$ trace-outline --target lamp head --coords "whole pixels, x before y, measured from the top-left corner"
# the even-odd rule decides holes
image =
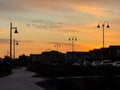
[[[107,28],[110,28],[109,24],[108,23]]]
[[[15,29],[14,33],[18,33],[17,29]]]
[[[77,38],[75,38],[75,41],[77,41]]]
[[[70,37],[68,40],[71,41]]]
[[[16,41],[16,45],[19,45],[18,41],[17,43]]]
[[[97,28],[100,28],[100,25],[98,23]]]

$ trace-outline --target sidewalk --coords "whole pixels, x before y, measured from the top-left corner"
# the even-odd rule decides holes
[[[16,69],[12,70],[12,74],[11,75],[6,77],[0,78],[0,90],[45,90],[43,88],[36,85],[35,82],[43,81],[46,79],[40,78],[35,78],[30,76],[32,76],[36,73],[32,72],[26,71],[26,68],[22,68],[20,69]]]

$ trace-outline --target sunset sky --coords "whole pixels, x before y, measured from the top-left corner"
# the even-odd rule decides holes
[[[12,22],[14,27],[17,27],[19,32],[16,36],[13,32],[13,38],[15,38],[19,43],[19,44],[16,48],[16,55],[18,56],[22,54],[24,54],[29,55],[30,53],[37,54],[47,50],[46,49],[56,50],[56,47],[53,46],[57,44],[58,42],[61,46],[58,50],[62,52],[71,51],[71,43],[72,42],[68,41],[69,37],[73,37],[74,36],[78,39],[75,43],[75,51],[87,51],[91,50],[95,48],[101,48],[102,46],[102,28],[96,28],[97,25],[99,21],[108,21],[110,26],[110,28],[105,28],[105,47],[107,47],[110,45],[120,45],[120,0],[0,0],[0,57],[5,57],[3,56],[9,54],[9,46],[10,22]]]

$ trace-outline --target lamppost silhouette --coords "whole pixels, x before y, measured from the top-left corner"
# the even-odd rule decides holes
[[[17,28],[18,27],[14,27],[13,28],[12,23],[10,23],[10,60],[12,60],[12,30],[15,29],[14,33],[18,33]]]
[[[72,41],[72,52],[74,52],[74,42],[78,40],[77,39],[76,37],[71,37],[67,40]]]
[[[9,53],[7,49],[7,56],[9,56]]]
[[[15,51],[16,47],[14,46],[19,45],[18,42],[18,40],[17,42],[14,38],[13,41],[13,53],[14,57],[13,55],[14,61],[16,57],[15,54],[16,56],[16,49]]]
[[[97,28],[100,28],[102,26],[103,32],[103,49],[104,47],[104,41],[105,43],[104,38],[104,29],[106,25],[106,28],[110,28],[109,23],[106,21],[102,22],[101,20],[100,22],[98,22]],[[101,23],[101,26],[100,25]]]
[[[46,51],[51,51],[51,49],[49,48],[47,48]]]
[[[57,52],[58,50],[58,48],[62,46],[58,43],[57,43],[53,46],[56,47]]]

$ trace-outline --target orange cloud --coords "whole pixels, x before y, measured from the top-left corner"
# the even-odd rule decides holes
[[[56,11],[61,12],[61,11],[64,12],[72,12],[76,11],[80,12],[84,12],[98,17],[99,16],[104,16],[104,15],[113,13],[113,10],[112,12],[111,7],[110,9],[106,8],[106,6],[110,7],[109,6],[112,2],[113,5],[113,1],[110,0],[109,2],[107,1],[106,1],[103,3],[97,0],[88,1],[78,0],[59,0],[61,1],[57,0],[44,0],[46,1],[42,0],[33,0],[35,1],[31,0],[24,0],[26,1],[25,5],[27,4],[28,7],[39,8],[39,9],[48,10]],[[111,3],[108,5],[109,4],[105,5],[103,4],[105,3]],[[119,2],[118,0],[117,2]]]
[[[72,4],[70,5],[72,9],[73,8],[75,10],[79,11],[80,12],[84,12],[98,17],[101,16],[103,16],[110,12],[113,12],[111,11],[108,9],[107,9],[100,7],[90,5],[80,4]],[[107,13],[106,14],[106,12],[107,12]]]

